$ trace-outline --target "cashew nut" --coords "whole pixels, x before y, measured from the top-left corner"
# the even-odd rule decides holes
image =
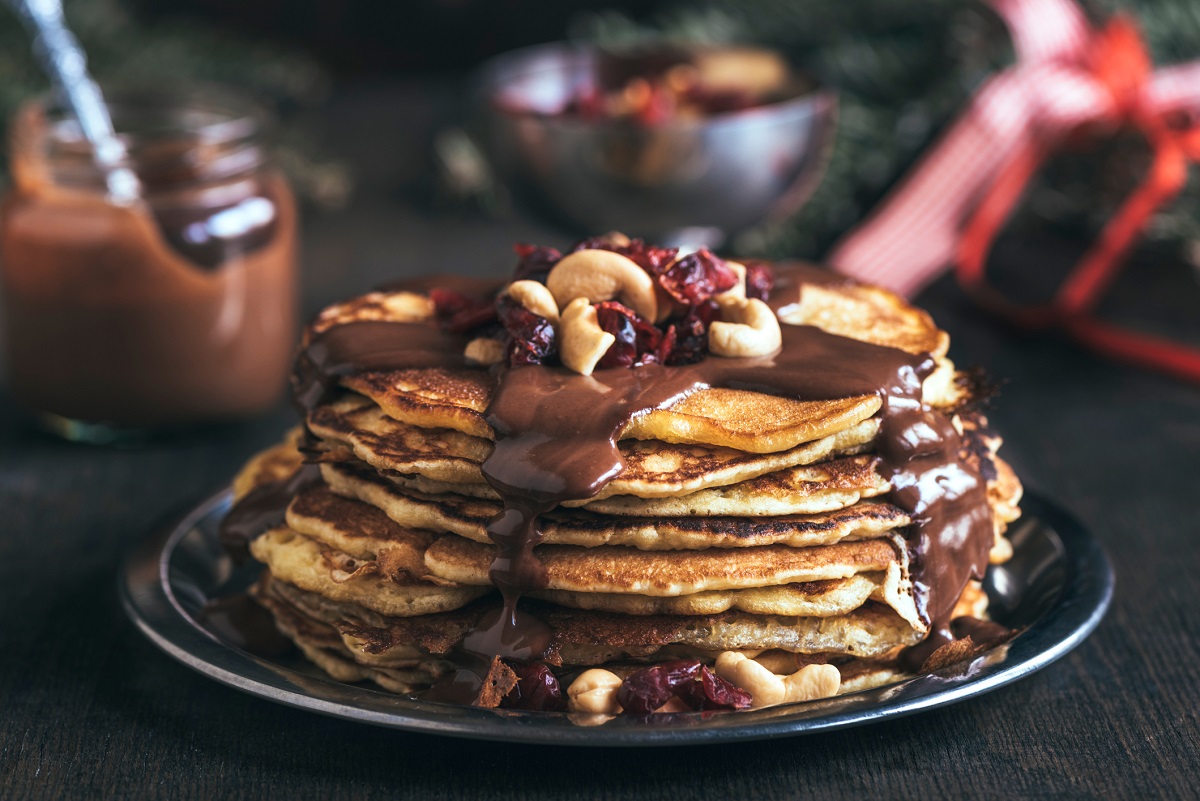
[[[559,321],[559,308],[554,297],[546,286],[538,281],[528,280],[521,280],[511,283],[503,293],[510,296],[527,310],[554,323]]]
[[[593,303],[616,299],[650,321],[656,319],[658,306],[654,283],[650,275],[628,257],[611,251],[588,249],[566,255],[552,268],[547,278],[546,285],[561,309],[577,298],[586,298]]]
[[[767,356],[779,350],[782,344],[782,335],[778,320],[770,307],[758,299],[732,298],[724,299],[718,298],[721,319],[713,322],[709,327],[708,344],[710,352],[718,356],[733,357],[750,357]]]
[[[622,247],[630,245],[632,240],[622,232],[613,230],[595,238],[613,246]]]
[[[830,697],[836,694],[840,688],[840,674],[835,666],[824,664],[811,664],[786,677],[779,676],[743,654],[733,651],[720,653],[715,666],[718,675],[750,693],[753,707],[762,707],[785,703],[793,703]]]
[[[599,325],[596,311],[587,298],[577,297],[562,310],[559,331],[559,349],[562,362],[567,368],[586,376],[592,374],[596,365],[615,341],[615,337],[602,329]]]
[[[726,265],[737,275],[737,283],[731,288],[715,296],[718,303],[725,299],[736,299],[743,300],[747,297],[745,293],[746,287],[746,279],[747,269],[743,264],[732,261],[725,261]]]
[[[753,707],[771,706],[783,703],[786,697],[786,690],[782,679],[754,661],[739,652],[730,651],[719,654],[715,666],[717,675],[729,681],[740,688],[750,693]]]
[[[787,694],[785,702],[794,703],[831,697],[837,694],[840,688],[841,676],[836,666],[827,664],[811,664],[783,679]]]
[[[577,677],[567,690],[569,711],[596,714],[612,715],[621,711],[615,697],[623,679],[613,673],[603,669],[594,668],[585,671]]]
[[[504,358],[504,345],[501,341],[490,338],[477,338],[470,341],[464,349],[464,357],[470,362],[481,365],[490,365],[500,363]]]

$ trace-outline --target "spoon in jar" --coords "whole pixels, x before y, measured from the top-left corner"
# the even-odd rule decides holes
[[[109,195],[113,201],[128,205],[137,201],[141,193],[140,181],[127,164],[127,151],[122,141],[116,136],[110,113],[99,87],[88,72],[86,57],[77,39],[66,26],[61,0],[5,0],[21,19],[34,38],[34,50],[44,69],[52,79],[61,98],[74,114],[85,137],[92,146],[95,162],[105,175]]]

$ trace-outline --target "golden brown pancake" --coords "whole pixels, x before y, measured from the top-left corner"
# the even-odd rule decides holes
[[[284,441],[256,454],[245,464],[232,481],[233,496],[235,501],[243,497],[258,486],[286,479],[303,463],[303,457],[296,447],[301,434],[300,429],[293,429],[286,437]]]
[[[886,574],[866,572],[843,578],[785,584],[777,586],[707,591],[677,596],[655,596],[587,591],[539,590],[529,595],[566,607],[596,610],[632,615],[714,615],[731,609],[754,614],[775,614],[810,617],[828,617],[850,613],[870,599],[881,600]]]
[[[897,348],[914,354],[929,353],[941,357],[947,353],[949,336],[939,329],[927,312],[912,306],[888,290],[879,287],[847,282],[831,284],[807,283],[791,290],[793,300],[787,296],[789,289],[783,288],[771,298],[781,322],[794,325],[812,325],[834,334],[887,347]]]
[[[630,495],[620,495],[587,502],[586,508],[594,512],[612,515],[657,516],[677,517],[722,515],[755,516],[771,516],[820,513],[845,508],[863,499],[877,497],[887,492],[891,486],[877,472],[878,456],[861,455],[790,468],[763,475],[728,486],[712,487],[676,497],[641,498]]]
[[[536,552],[546,572],[548,589],[581,592],[612,593],[657,596],[676,596],[707,591],[762,587],[846,577],[861,573],[883,571],[899,561],[896,544],[887,538],[804,548],[780,546],[694,551],[645,551],[617,546],[582,548],[571,546],[540,546]],[[463,585],[490,586],[488,571],[497,549],[449,534],[436,540],[425,552],[425,565],[432,575]]]
[[[631,440],[620,443],[625,468],[620,476],[607,484],[595,498],[628,493],[640,497],[658,497],[688,493],[707,487],[727,485],[800,464],[810,464],[834,454],[861,448],[873,439],[878,429],[878,420],[867,419],[817,440],[776,454],[752,454],[729,448]],[[448,429],[424,429],[398,422],[385,415],[375,404],[360,396],[350,396],[318,408],[309,417],[310,429],[324,440],[350,448],[356,458],[380,470],[419,475],[446,484],[483,484],[480,464],[491,452],[492,442]]]
[[[870,601],[847,615],[823,618],[759,615],[731,611],[715,615],[695,616],[656,615],[636,616],[581,610],[571,610],[530,602],[530,610],[551,627],[553,634],[546,662],[556,665],[592,666],[621,659],[651,657],[668,646],[685,646],[712,652],[770,648],[796,652],[878,657],[898,647],[915,643],[922,636],[888,606]],[[495,603],[484,598],[455,611],[414,617],[384,617],[351,604],[331,601],[265,576],[262,591],[298,606],[308,615],[336,627],[358,663],[382,666],[410,666],[419,660],[448,653]]]
[[[541,517],[544,543],[592,547],[600,545],[624,545],[646,550],[676,550],[714,548],[747,547],[777,544],[799,547],[830,544],[844,540],[868,539],[908,524],[908,515],[890,503],[861,502],[827,513],[756,518],[725,516],[662,517],[658,518],[598,515],[586,509],[558,509]],[[448,494],[429,495],[407,490],[365,468],[339,464],[322,464],[322,474],[329,487],[338,494],[367,503],[385,512],[391,519],[419,528],[452,533],[490,545],[485,526],[501,511],[500,503]]]
[[[631,422],[620,437],[734,447],[753,452],[772,452],[791,448],[873,415],[880,403],[874,396],[833,401],[807,402],[778,398],[741,390],[706,389],[693,394],[668,409],[651,412]],[[941,407],[955,403],[953,368],[945,358],[949,337],[937,328],[927,313],[912,306],[894,294],[880,288],[841,282],[829,285],[806,284],[802,295],[795,287],[796,303],[787,304],[786,287],[776,302],[785,304],[779,315],[783,323],[814,325],[836,334],[914,353],[933,353],[943,367],[927,383],[925,401]],[[385,412],[400,421],[429,428],[451,428],[474,436],[490,438],[493,434],[482,415],[494,390],[494,380],[485,370],[458,370],[369,371],[343,380],[345,386],[372,398]],[[376,293],[326,309],[314,326],[315,332],[353,320],[417,321],[430,318],[432,311],[426,298],[408,293]]]
[[[356,560],[343,553],[329,551],[316,542],[288,528],[279,528],[267,532],[254,540],[250,546],[252,555],[267,566],[273,577],[332,600],[357,604],[385,615],[405,617],[443,612],[459,608],[490,591],[490,587],[463,587],[425,581],[399,581],[388,575],[373,561]]]
[[[392,647],[378,656],[360,648],[362,640],[352,636],[347,638],[355,647],[348,646],[336,626],[318,619],[296,602],[306,594],[268,578],[256,591],[260,601],[270,609],[281,631],[296,643],[310,660],[336,680],[348,682],[370,680],[390,691],[403,694],[413,693],[429,687],[436,679],[453,669],[452,662],[415,650],[406,654],[401,647]],[[842,677],[841,695],[886,683],[901,675],[894,663],[885,659],[867,659],[825,654],[803,654],[778,650],[760,651],[753,649],[747,652],[776,673],[787,674],[813,663],[831,663],[837,666]],[[668,645],[659,647],[626,648],[644,652],[643,659],[698,658],[711,664],[720,652],[693,647]],[[608,667],[622,676],[638,668],[635,662],[609,663]],[[574,651],[586,651],[594,646],[576,644]]]
[[[624,675],[634,663],[697,657],[711,663],[720,652],[734,649],[788,673],[814,661],[837,665],[844,693],[896,678],[895,654],[922,639],[928,627],[915,610],[903,532],[912,522],[900,508],[877,499],[891,489],[871,448],[879,430],[880,398],[873,395],[830,401],[800,401],[737,389],[703,389],[632,420],[618,436],[626,470],[593,498],[568,502],[540,517],[543,542],[535,551],[546,569],[547,587],[520,602],[553,631],[546,662],[571,669],[607,665]],[[340,681],[371,680],[399,693],[422,689],[452,668],[446,654],[500,603],[488,577],[495,551],[485,527],[502,510],[497,495],[484,481],[480,465],[492,451],[494,433],[483,416],[497,385],[489,370],[464,368],[365,372],[340,380],[349,393],[312,411],[309,421],[323,483],[300,491],[287,510],[286,523],[254,540],[251,552],[269,568],[254,591],[307,656]],[[973,397],[974,387],[945,357],[949,338],[923,313],[883,289],[838,282],[806,286],[789,306],[783,287],[781,320],[915,353],[933,353],[938,367],[923,385],[925,402],[955,412]],[[954,422],[964,434],[965,453],[985,477],[997,527],[993,561],[1007,558],[1003,527],[1016,516],[1021,484],[995,453],[999,443],[978,415],[964,414]],[[377,291],[325,310],[305,335],[355,320],[431,321],[434,309],[427,296]],[[294,441],[252,459],[235,481],[235,494],[287,477],[302,462]],[[972,582],[954,613],[983,615],[987,596]]]

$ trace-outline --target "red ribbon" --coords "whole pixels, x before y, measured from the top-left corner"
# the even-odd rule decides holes
[[[962,286],[987,307],[1029,328],[1056,326],[1080,342],[1115,357],[1200,382],[1200,350],[1096,320],[1092,312],[1149,219],[1185,186],[1189,161],[1200,161],[1200,62],[1154,71],[1139,32],[1131,19],[1117,15],[1101,28],[1092,28],[1071,0],[992,0],[1012,31],[1018,63],[988,81],[953,127],[869,219],[837,245],[830,261],[841,272],[911,295],[953,263]],[[1037,171],[1070,135],[1087,125],[1113,129],[1131,125],[1144,135],[1155,155],[1148,171],[1067,278],[1048,305],[1030,307],[1013,304],[985,283],[985,259],[994,239]]]

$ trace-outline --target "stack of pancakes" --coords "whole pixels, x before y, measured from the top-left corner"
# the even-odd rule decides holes
[[[887,681],[898,675],[897,653],[930,633],[914,600],[910,572],[909,515],[886,499],[890,489],[875,451],[882,400],[877,396],[806,402],[743,390],[706,389],[631,421],[619,443],[626,468],[592,499],[566,502],[539,518],[544,541],[534,551],[546,569],[546,585],[520,602],[553,630],[545,660],[562,676],[598,664],[617,668],[683,657],[713,661],[722,651],[742,651],[780,674],[817,662],[839,667],[842,693]],[[372,680],[393,692],[416,692],[453,670],[453,649],[500,600],[488,577],[495,550],[485,528],[503,507],[480,470],[495,437],[483,416],[498,380],[493,370],[431,368],[361,373],[341,379],[341,394],[313,409],[307,419],[308,440],[301,455],[300,435],[254,458],[235,480],[235,496],[286,478],[305,461],[319,463],[319,480],[308,482],[291,500],[284,523],[254,539],[250,552],[268,567],[254,591],[285,633],[318,665],[340,681]],[[949,338],[925,314],[884,291],[847,282],[778,288],[797,297],[778,311],[783,323],[814,325],[839,335],[936,357],[939,367],[924,383],[924,402],[947,412],[964,435],[962,455],[987,479],[996,532],[993,562],[1009,557],[1003,528],[1016,517],[1021,484],[995,453],[999,444],[973,406],[977,386],[945,358]],[[353,320],[429,321],[433,305],[421,294],[376,292],[326,310],[309,334]],[[964,591],[955,614],[983,615],[987,598],[974,581]]]

